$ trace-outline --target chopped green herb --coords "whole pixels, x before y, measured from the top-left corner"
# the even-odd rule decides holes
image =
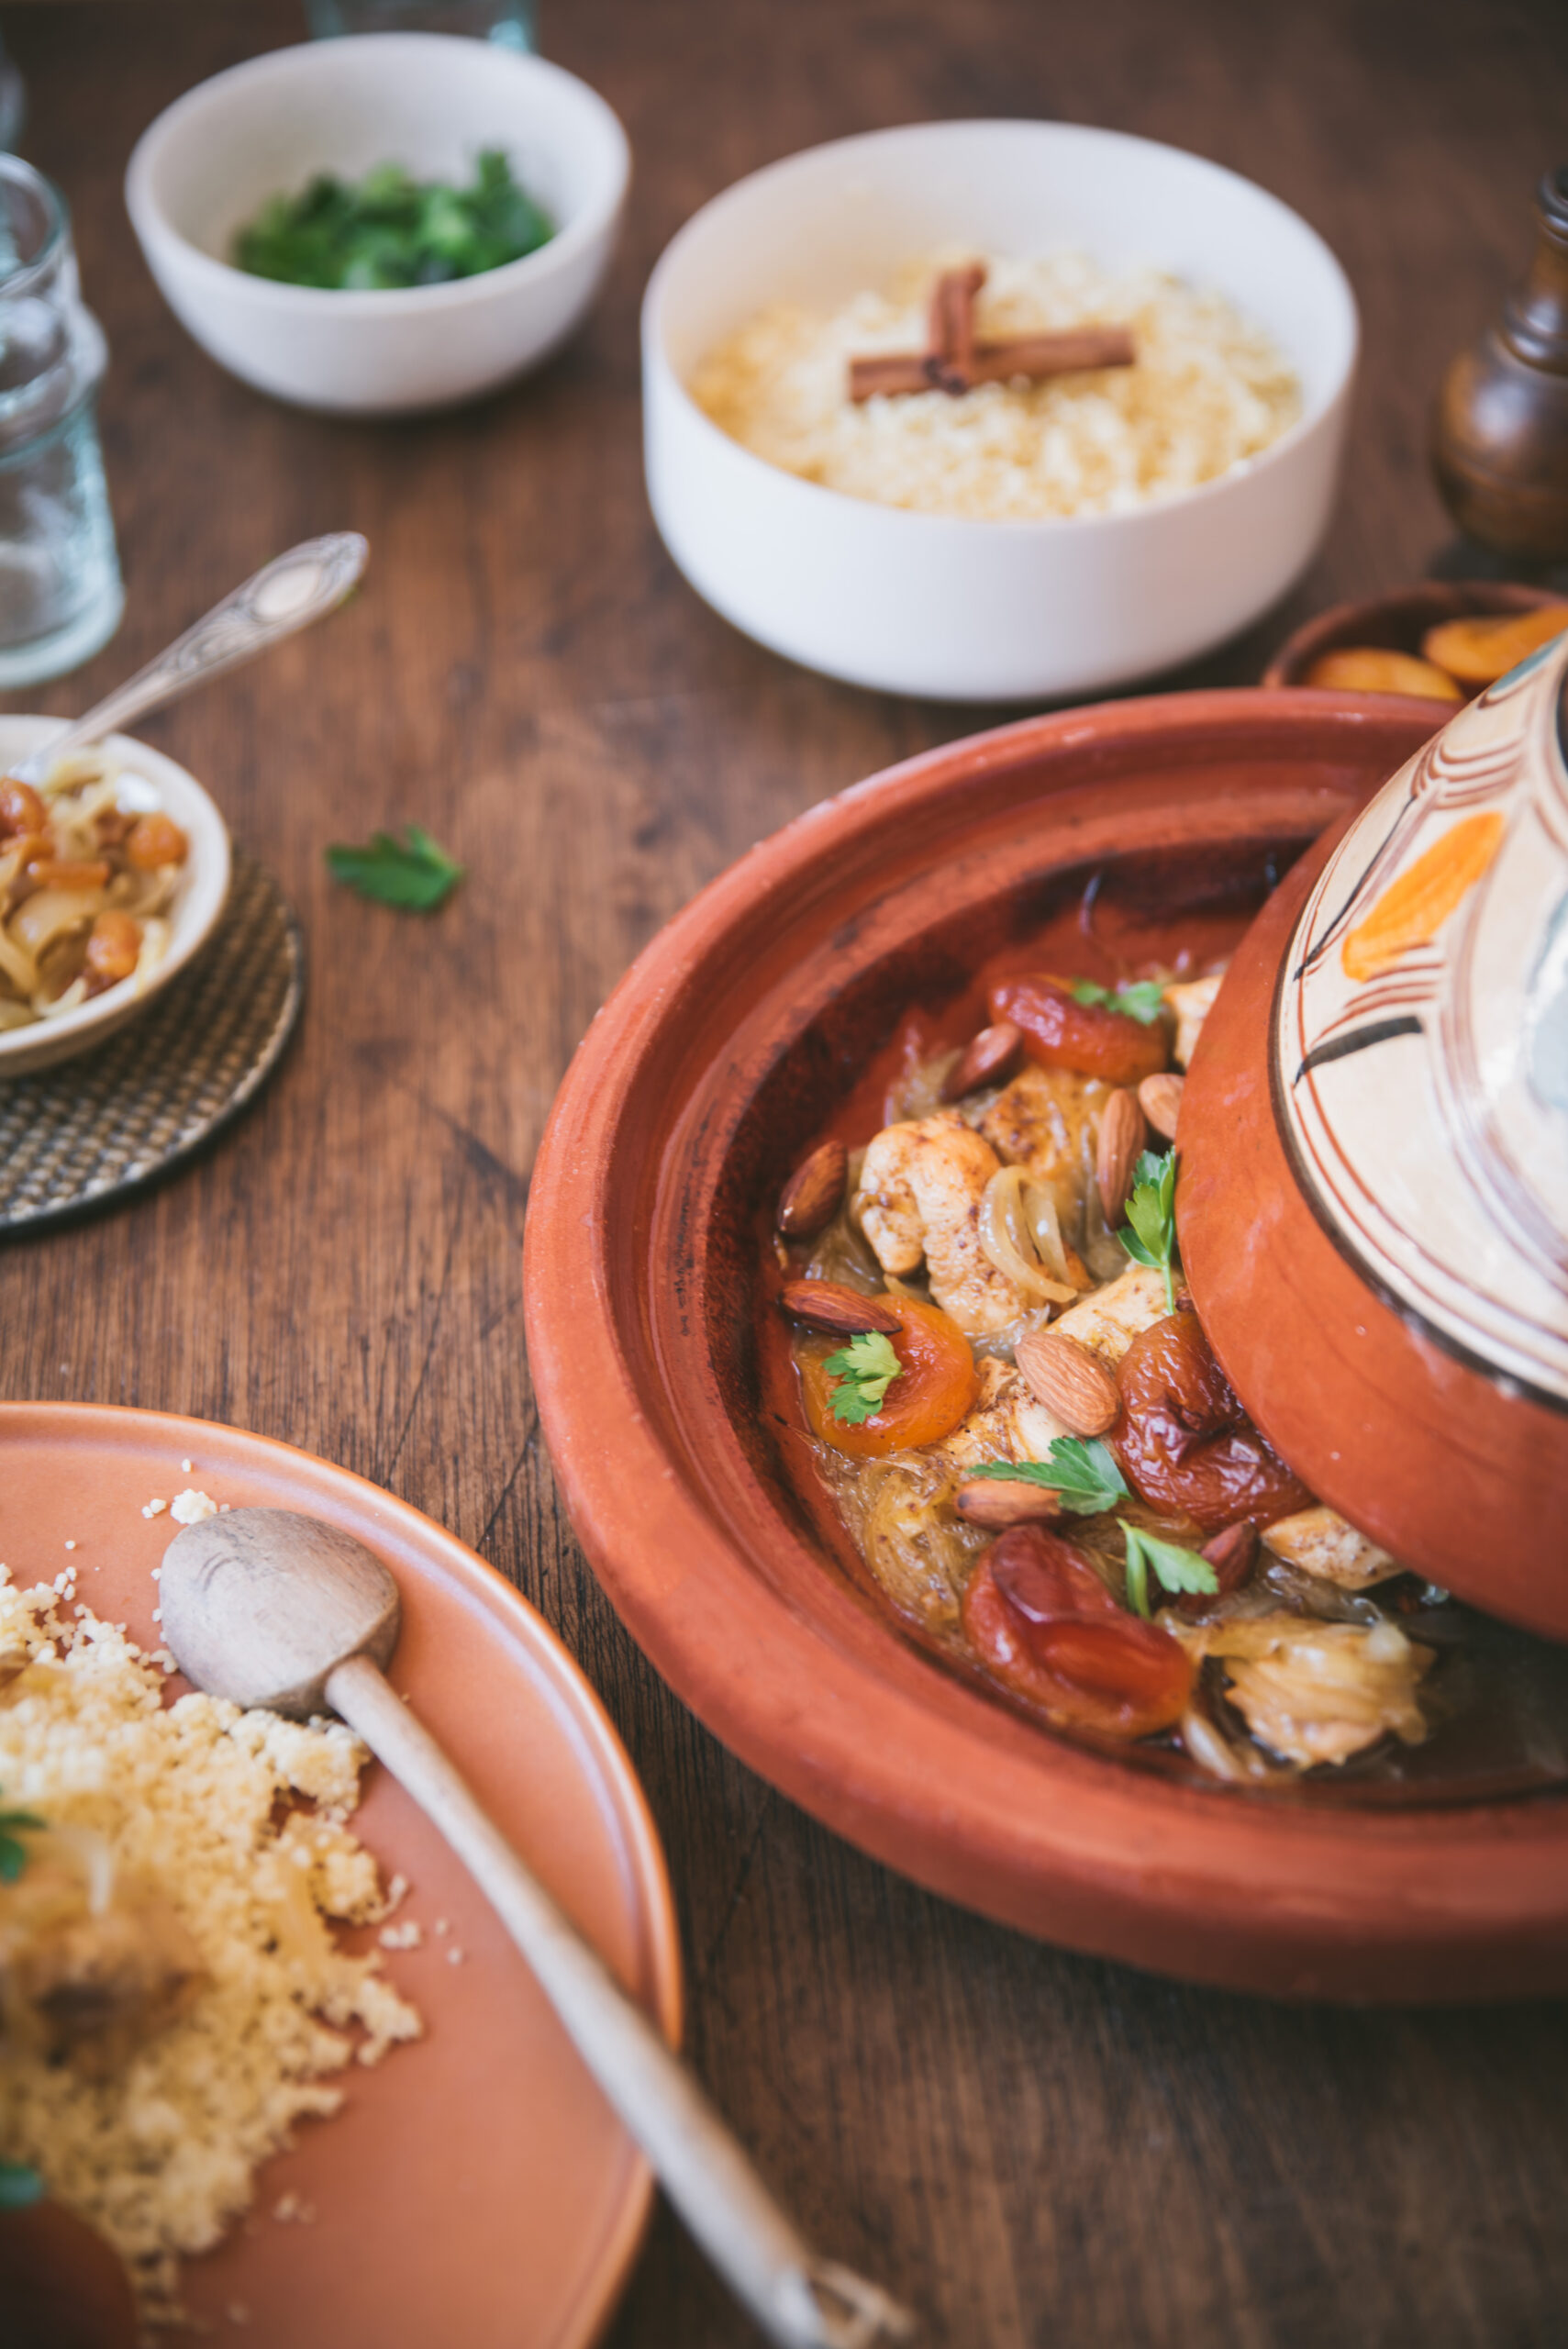
[[[1126,1538],[1126,1572],[1129,1604],[1145,1619],[1151,1614],[1148,1576],[1151,1567],[1162,1587],[1169,1593],[1218,1593],[1218,1582],[1215,1568],[1202,1556],[1180,1545],[1165,1542],[1124,1520],[1118,1519]]]
[[[1072,992],[1077,1001],[1090,1007],[1109,1007],[1146,1025],[1151,1025],[1160,1016],[1164,996],[1164,983],[1159,981],[1117,982],[1114,991],[1086,978],[1073,982]]]
[[[440,904],[463,874],[463,868],[449,857],[426,831],[411,823],[405,826],[401,841],[384,832],[376,832],[366,847],[333,843],[325,852],[332,875],[368,897],[396,907],[428,911]]]
[[[39,2174],[27,2165],[0,2159],[0,2211],[24,2210],[41,2199],[45,2190],[44,2183]]]
[[[881,1332],[865,1332],[851,1339],[845,1347],[827,1359],[824,1366],[838,1381],[830,1393],[829,1407],[835,1418],[845,1424],[861,1424],[874,1415],[882,1405],[890,1384],[904,1374],[904,1368],[888,1337]]]
[[[22,1873],[28,1856],[27,1847],[19,1841],[19,1831],[42,1831],[48,1823],[39,1817],[23,1810],[0,1811],[0,1883],[14,1884]]]
[[[1099,1514],[1131,1496],[1113,1455],[1103,1442],[1062,1437],[1053,1440],[1047,1462],[993,1462],[978,1465],[970,1472],[973,1476],[1029,1482],[1060,1493],[1063,1508],[1076,1515]]]
[[[1173,1204],[1176,1174],[1176,1154],[1173,1149],[1162,1155],[1147,1151],[1141,1153],[1135,1171],[1134,1186],[1127,1206],[1128,1222],[1118,1235],[1124,1251],[1138,1263],[1163,1273],[1168,1311],[1175,1312],[1174,1270],[1178,1263]]]
[[[266,279],[320,289],[357,291],[405,289],[478,275],[522,257],[546,243],[555,232],[550,218],[513,179],[506,153],[493,149],[480,153],[470,187],[417,182],[396,164],[382,164],[353,184],[322,173],[297,194],[274,195],[236,237],[232,252],[239,268]]]

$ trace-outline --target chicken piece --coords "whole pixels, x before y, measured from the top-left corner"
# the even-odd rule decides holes
[[[1100,1110],[1111,1089],[1101,1080],[1062,1069],[1046,1069],[1028,1064],[993,1101],[980,1120],[979,1130],[1005,1163],[1023,1165],[1031,1179],[1051,1193],[1062,1223],[1075,1226],[1095,1168]]]
[[[1052,1326],[1052,1334],[1072,1338],[1091,1351],[1114,1372],[1136,1337],[1169,1313],[1162,1274],[1151,1268],[1130,1264],[1129,1269],[1069,1308]]]
[[[95,1912],[84,1876],[69,1865],[35,1858],[14,1885],[0,1886],[0,2040],[37,2047],[50,2061],[68,2056],[92,2076],[107,2077],[148,2038],[187,2009],[206,1977],[200,1952],[182,1920],[152,1888],[122,1877],[106,1905]]]
[[[1206,1019],[1217,996],[1224,974],[1218,971],[1198,980],[1173,984],[1164,988],[1163,1000],[1175,1015],[1177,1026],[1173,1056],[1184,1071],[1189,1064]]]
[[[930,1448],[930,1454],[962,1476],[981,1463],[994,1461],[1048,1460],[1052,1442],[1068,1431],[1036,1398],[1014,1366],[989,1356],[979,1363],[980,1399],[958,1430]]]
[[[1331,1508],[1319,1505],[1278,1520],[1263,1529],[1262,1541],[1273,1554],[1307,1574],[1322,1577],[1348,1591],[1361,1591],[1403,1571],[1389,1554],[1362,1536]]]
[[[1342,1763],[1391,1733],[1407,1744],[1420,1743],[1428,1733],[1418,1698],[1418,1685],[1432,1662],[1432,1651],[1415,1645],[1391,1622],[1370,1627],[1324,1622],[1284,1613],[1193,1627],[1167,1610],[1159,1620],[1194,1656],[1218,1655],[1229,1679],[1227,1694],[1262,1745],[1302,1766]]]
[[[917,1121],[889,1126],[875,1136],[865,1152],[856,1202],[862,1229],[884,1272],[898,1275],[912,1273],[925,1257],[932,1297],[967,1335],[993,1334],[1021,1316],[1029,1302],[988,1260],[980,1242],[979,1212],[987,1184],[1000,1167],[994,1149],[954,1111],[946,1111]]]

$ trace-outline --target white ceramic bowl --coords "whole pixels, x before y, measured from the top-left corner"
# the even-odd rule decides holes
[[[208,795],[188,772],[160,752],[125,735],[109,735],[104,746],[122,763],[122,798],[143,813],[155,807],[168,814],[186,834],[190,846],[170,913],[171,935],[165,957],[143,981],[127,980],[70,1011],[18,1029],[0,1030],[0,1082],[40,1069],[95,1046],[139,1013],[204,945],[223,912],[230,883],[230,848],[226,823]],[[59,718],[17,715],[0,716],[0,774],[9,770],[61,727]]]
[[[671,554],[698,593],[744,632],[805,664],[862,685],[960,701],[1073,696],[1149,674],[1200,653],[1242,628],[1284,592],[1309,562],[1328,525],[1359,337],[1354,299],[1333,253],[1295,213],[1254,185],[1199,158],[1133,137],[1072,125],[1017,121],[939,123],[878,132],[815,149],[758,172],[708,204],[678,233],[655,269],[642,308],[646,470],[653,513]],[[759,460],[711,424],[684,388],[698,362],[751,314],[776,298],[824,308],[884,283],[916,253],[952,241],[1025,257],[1079,248],[1106,266],[1145,261],[1220,291],[1273,334],[1302,379],[1303,415],[1260,456],[1201,488],[1126,514],[1032,521],[972,521],[883,507],[814,485]]]
[[[127,169],[126,204],[150,270],[181,323],[216,361],[259,389],[308,408],[365,414],[428,409],[476,396],[542,360],[577,326],[592,301],[610,258],[629,173],[629,149],[617,117],[592,89],[560,67],[467,38],[410,33],[357,36],[269,52],[214,77],[173,103],[141,136]],[[558,224],[554,237],[533,254],[476,277],[410,290],[341,292],[282,284],[244,273],[227,261],[234,235],[272,195],[296,190],[323,170],[350,179],[390,161],[423,178],[465,181],[484,147],[506,150],[517,178]]]

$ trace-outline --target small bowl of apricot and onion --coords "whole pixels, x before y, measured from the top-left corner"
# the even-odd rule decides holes
[[[1453,707],[1472,698],[1568,626],[1568,598],[1525,585],[1485,582],[1428,583],[1378,598],[1334,607],[1292,633],[1260,680],[1265,687],[1303,685],[1424,698]]]
[[[58,718],[7,714],[0,718],[0,1082],[34,1073],[94,1048],[139,1015],[205,945],[221,917],[230,886],[230,845],[223,818],[195,777],[149,745],[117,734],[67,760],[39,787],[15,772],[61,729]]]

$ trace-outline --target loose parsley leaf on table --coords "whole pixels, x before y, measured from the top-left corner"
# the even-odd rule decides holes
[[[1125,1014],[1145,1025],[1151,1025],[1160,1015],[1165,987],[1161,981],[1118,982],[1112,990],[1088,979],[1079,979],[1073,984],[1072,992],[1076,1000],[1091,1008],[1106,1007]]]
[[[17,1880],[27,1864],[28,1853],[19,1839],[18,1830],[42,1831],[46,1825],[45,1820],[23,1810],[0,1811],[0,1883],[12,1884]]]
[[[1219,1585],[1215,1568],[1202,1556],[1180,1545],[1161,1539],[1118,1517],[1126,1540],[1126,1572],[1129,1604],[1145,1619],[1151,1614],[1148,1576],[1151,1569],[1162,1588],[1169,1593],[1217,1593]]]
[[[1128,1222],[1118,1235],[1124,1250],[1137,1263],[1163,1273],[1168,1311],[1176,1311],[1173,1274],[1178,1262],[1173,1206],[1177,1160],[1173,1149],[1161,1155],[1148,1150],[1141,1153],[1135,1170],[1134,1186],[1127,1206]]]
[[[1046,1462],[993,1462],[978,1465],[970,1472],[974,1476],[1033,1483],[1059,1493],[1063,1508],[1076,1515],[1098,1514],[1131,1497],[1113,1455],[1102,1441],[1055,1438]]]
[[[382,164],[353,184],[320,173],[296,194],[273,195],[235,239],[234,258],[241,270],[274,281],[334,291],[397,290],[477,275],[522,257],[547,242],[555,231],[550,218],[514,180],[505,151],[492,149],[480,153],[470,186],[418,183],[397,164]]]
[[[845,1347],[827,1359],[824,1367],[839,1381],[830,1392],[829,1407],[835,1418],[845,1424],[861,1424],[874,1415],[882,1405],[890,1384],[904,1374],[904,1368],[888,1337],[881,1332],[866,1332],[852,1338]]]
[[[326,850],[327,863],[334,877],[368,897],[401,909],[429,910],[439,906],[463,874],[463,867],[447,856],[427,831],[411,823],[405,826],[401,841],[386,832],[376,832],[365,847],[334,843]]]

